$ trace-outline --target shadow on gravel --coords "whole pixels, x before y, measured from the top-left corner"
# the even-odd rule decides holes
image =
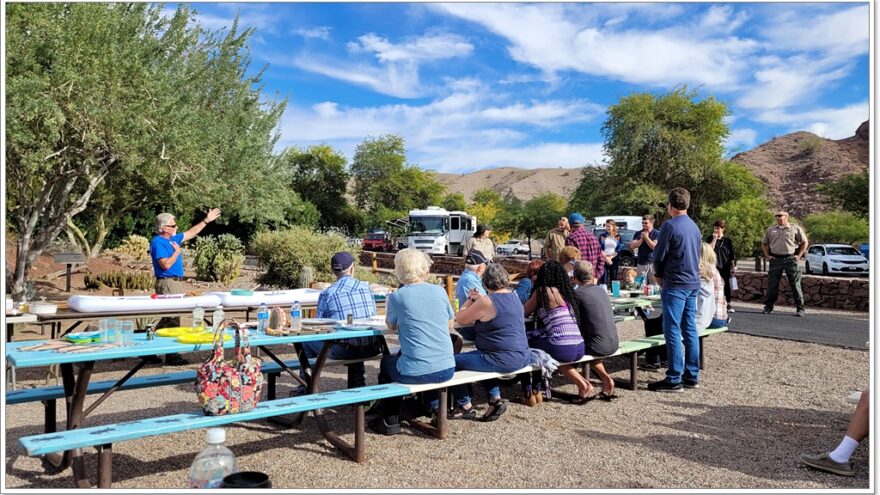
[[[853,459],[856,475],[853,479],[825,473],[800,466],[797,456],[802,452],[816,453],[831,450],[839,444],[852,414],[832,411],[741,405],[716,406],[675,401],[658,401],[656,418],[674,417],[673,422],[659,422],[646,415],[644,430],[654,432],[643,436],[611,434],[598,430],[581,430],[581,434],[591,440],[603,440],[631,445],[649,454],[659,452],[703,465],[733,471],[768,480],[822,483],[838,488],[867,488],[869,474],[868,470],[867,441],[858,449]]]

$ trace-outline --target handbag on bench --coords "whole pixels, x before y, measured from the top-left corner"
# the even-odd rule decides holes
[[[212,357],[198,368],[195,383],[195,388],[199,402],[205,414],[209,416],[216,416],[251,411],[256,407],[260,399],[263,382],[263,376],[260,370],[261,360],[251,356],[247,329],[241,328],[239,324],[233,320],[225,320],[215,329],[213,341],[213,352]],[[230,327],[235,331],[235,351],[233,360],[224,360],[223,341],[223,330]]]

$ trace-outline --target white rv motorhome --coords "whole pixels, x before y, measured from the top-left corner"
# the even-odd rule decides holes
[[[464,246],[476,230],[476,217],[461,211],[449,211],[436,206],[429,206],[424,210],[410,210],[409,215],[408,246],[431,254],[460,255],[463,251]]]
[[[595,217],[594,224],[596,229],[600,229],[604,228],[606,220],[612,219],[616,223],[618,230],[628,229],[637,231],[642,229],[641,223],[642,217],[638,216],[610,215],[612,216],[605,216]]]

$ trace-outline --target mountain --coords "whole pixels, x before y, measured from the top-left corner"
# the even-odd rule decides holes
[[[869,163],[869,122],[865,121],[858,128],[853,136],[839,140],[826,139],[808,132],[800,131],[775,138],[749,151],[735,155],[731,160],[745,166],[767,186],[765,195],[773,206],[787,210],[792,215],[802,219],[810,213],[832,209],[832,207],[818,191],[816,186],[849,174],[859,173],[867,170]]]
[[[579,186],[582,168],[547,168],[525,169],[509,167],[479,170],[468,174],[457,174],[437,173],[436,177],[438,181],[446,186],[448,193],[462,193],[467,202],[471,202],[474,193],[481,189],[489,188],[499,193],[502,197],[512,195],[524,201],[531,199],[547,192],[554,192],[566,198]]]

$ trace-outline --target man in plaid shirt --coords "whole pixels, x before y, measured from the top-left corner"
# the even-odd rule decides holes
[[[585,220],[583,215],[576,212],[568,216],[569,223],[572,230],[565,242],[565,246],[573,246],[578,248],[580,252],[580,259],[591,263],[594,268],[594,276],[596,280],[601,279],[604,272],[605,259],[598,239],[592,232],[588,232],[584,227]]]
[[[354,319],[367,318],[376,314],[376,305],[368,283],[353,278],[355,258],[349,253],[344,251],[335,254],[331,259],[331,267],[338,280],[320,294],[317,307],[317,317],[345,320],[350,313]],[[329,355],[330,359],[345,360],[366,358],[378,355],[381,351],[381,340],[377,337],[362,337],[337,341],[332,347]],[[348,388],[365,386],[365,368],[363,362],[348,365]],[[316,357],[323,346],[323,342],[305,342],[302,346],[309,357]]]

